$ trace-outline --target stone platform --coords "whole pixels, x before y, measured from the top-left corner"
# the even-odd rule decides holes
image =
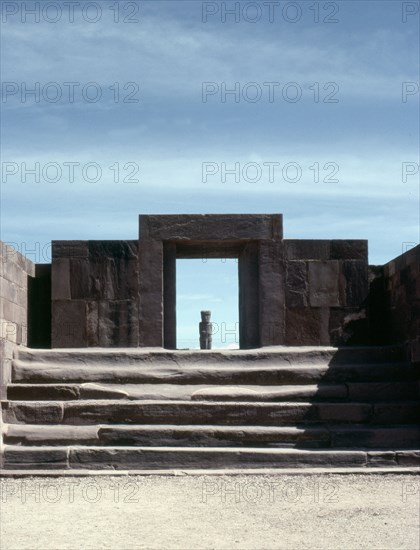
[[[114,470],[135,471],[256,469],[319,468],[412,468],[420,465],[420,408],[418,368],[405,361],[404,349],[399,346],[338,348],[330,347],[292,347],[275,346],[256,350],[200,351],[170,351],[159,348],[33,350],[21,348],[16,351],[12,366],[12,379],[7,388],[7,398],[2,402],[3,426],[2,471],[92,471]]]

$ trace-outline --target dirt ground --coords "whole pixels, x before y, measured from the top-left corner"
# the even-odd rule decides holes
[[[122,549],[307,549],[420,549],[420,477],[406,475],[329,475],[288,476],[277,474],[269,475],[86,477],[1,479],[0,550],[35,549]]]

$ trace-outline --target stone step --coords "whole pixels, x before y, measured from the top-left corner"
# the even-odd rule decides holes
[[[81,363],[67,364],[50,364],[23,362],[16,359],[12,366],[12,382],[17,383],[83,383],[87,382],[98,383],[129,384],[201,384],[210,385],[214,384],[241,385],[291,385],[329,383],[413,381],[418,379],[418,369],[405,363],[346,365],[335,365],[261,366],[251,363],[245,368],[235,363],[224,365],[181,367],[175,364],[165,367],[154,366],[144,367],[136,365],[127,366],[117,365],[99,365],[93,366]]]
[[[15,353],[17,359],[34,363],[77,364],[81,363],[101,366],[110,365],[114,367],[131,365],[151,367],[176,365],[180,367],[187,366],[219,365],[237,363],[242,365],[258,363],[258,366],[263,366],[313,364],[346,364],[392,362],[400,362],[405,360],[404,349],[401,345],[384,346],[346,347],[341,348],[317,346],[276,346],[260,348],[252,350],[180,350],[171,351],[160,348],[85,348],[41,350],[37,349],[21,348]]]
[[[299,444],[311,447],[322,447],[329,446],[330,437],[327,429],[320,426],[291,427],[237,426],[224,426],[210,425],[206,426],[188,425],[100,425],[80,426],[58,425],[28,425],[10,424],[5,427],[4,440],[5,444],[33,446],[80,445],[111,446],[208,446],[213,447],[224,446],[256,446],[260,445],[269,446],[291,446]]]
[[[309,384],[273,386],[249,385],[232,386],[224,385],[216,385],[210,386],[202,384],[113,384],[103,383],[57,384],[9,384],[7,388],[7,396],[9,400],[75,400],[86,399],[171,400],[241,401],[286,401],[327,400],[376,401],[410,399],[417,399],[419,395],[418,386],[410,382],[365,382],[363,383],[333,384],[322,383],[317,385]]]
[[[252,469],[267,468],[360,467],[385,467],[418,466],[420,455],[419,450],[394,450],[390,451],[372,450],[363,451],[357,450],[319,450],[274,448],[274,449],[226,447],[222,448],[202,447],[74,447],[26,447],[5,445],[3,452],[3,469],[64,470],[68,469],[111,470],[152,470],[175,469],[187,470],[198,469],[212,469],[247,468]]]
[[[388,424],[417,423],[420,416],[420,401],[410,401],[373,403],[301,402],[281,402],[275,403],[249,402],[172,401],[166,400],[158,401],[83,400],[79,401],[6,401],[2,403],[3,420],[7,423],[89,425],[96,424],[184,424],[253,425],[270,426],[293,425],[297,423],[355,423]]]
[[[32,425],[10,424],[5,426],[3,443],[11,445],[38,446],[84,445],[105,446],[183,446],[208,446],[212,447],[243,446],[318,448],[332,447],[337,448],[420,448],[420,427],[415,425],[377,426],[354,425],[350,426],[336,425],[303,425],[276,427],[254,426],[182,425],[94,425],[82,426],[60,425]]]

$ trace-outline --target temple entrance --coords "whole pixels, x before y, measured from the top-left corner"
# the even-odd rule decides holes
[[[281,215],[262,215],[218,214],[214,215],[174,215],[140,216],[139,241],[139,321],[138,330],[140,347],[163,347],[167,349],[177,349],[177,318],[176,264],[179,259],[234,259],[238,260],[239,348],[250,349],[284,343],[284,270]],[[197,307],[197,317],[203,306]]]
[[[212,336],[212,349],[238,349],[240,340],[239,335],[239,294],[238,271],[238,258],[203,258],[199,259],[177,259],[176,265],[176,349],[200,349],[199,334],[200,310],[211,310]]]

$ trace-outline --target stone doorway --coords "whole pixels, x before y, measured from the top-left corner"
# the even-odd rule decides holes
[[[209,258],[199,259],[176,259],[176,343],[177,349],[200,349],[200,337],[199,324],[202,320],[201,311],[211,311],[211,332],[212,342],[211,349],[215,350],[239,348],[239,307],[238,258]]]
[[[275,302],[284,300],[282,262],[278,262],[282,235],[281,215],[163,215],[157,216],[140,216],[139,265],[139,332],[141,347],[163,347],[176,350],[176,260],[184,258],[237,258],[239,277],[239,344],[241,349],[250,349],[276,343],[283,343],[284,309]],[[273,281],[278,291],[273,299]]]

